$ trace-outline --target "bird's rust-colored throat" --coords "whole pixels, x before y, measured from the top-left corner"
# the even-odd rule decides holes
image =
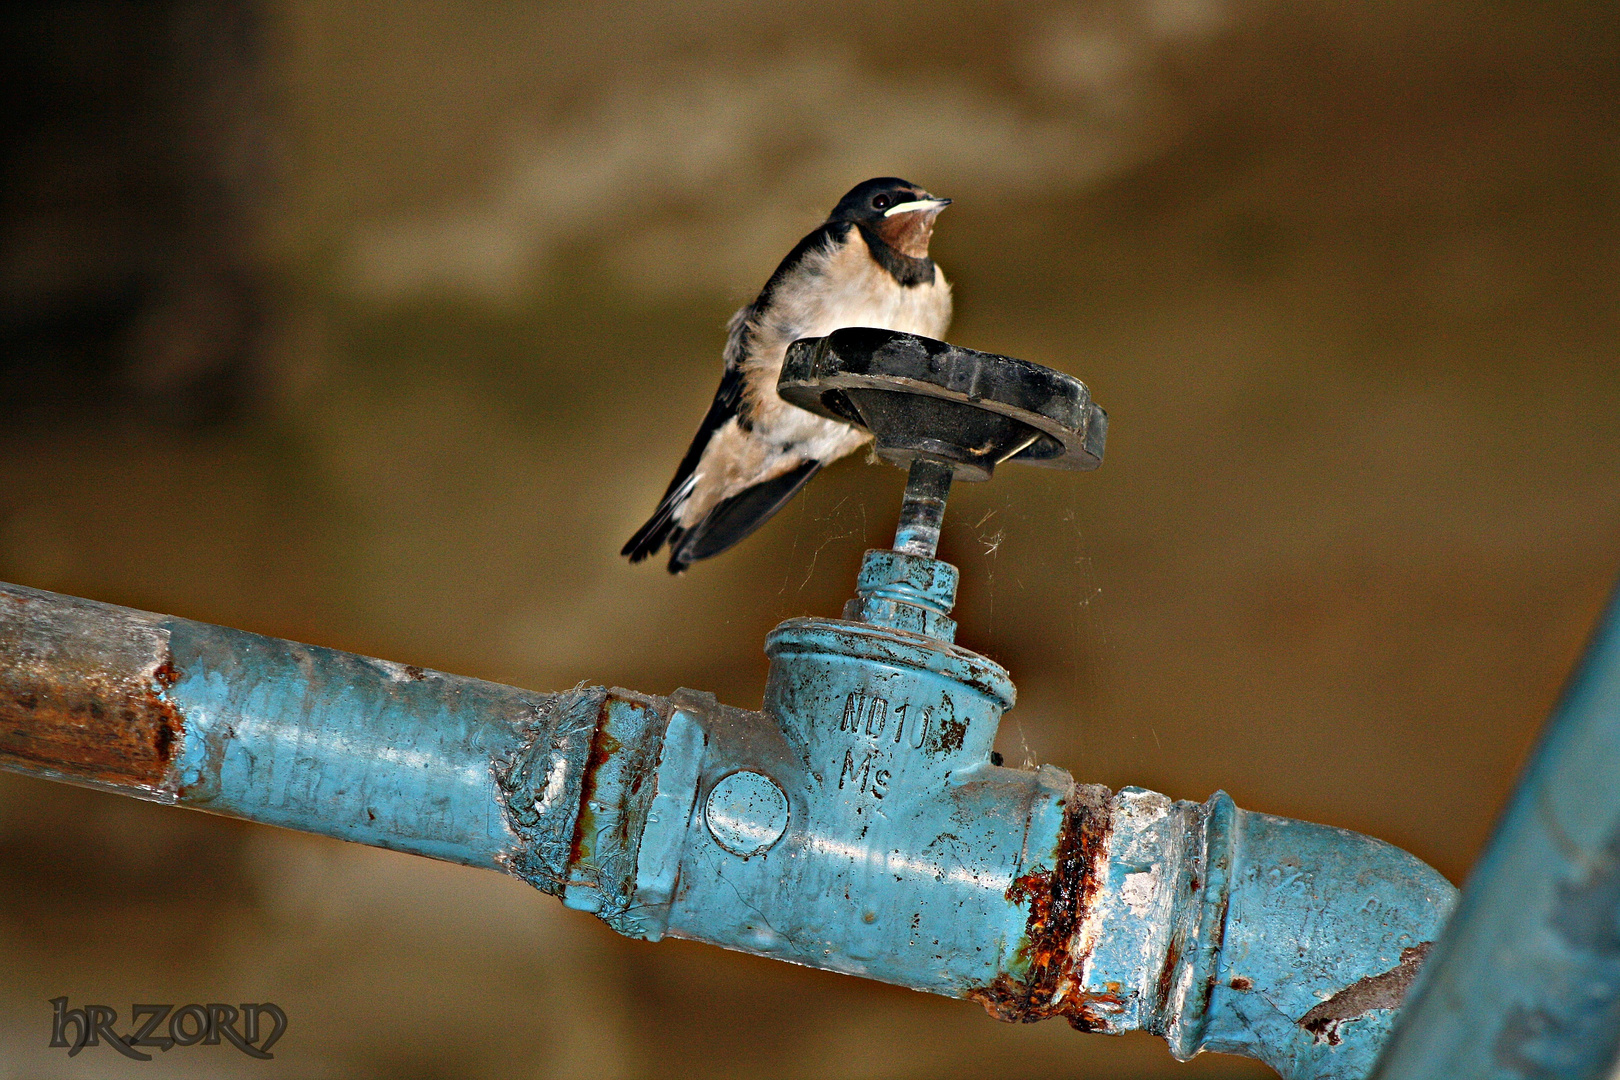
[[[907,257],[921,259],[927,257],[935,222],[943,207],[903,213],[883,219],[875,228],[875,232],[885,244]]]

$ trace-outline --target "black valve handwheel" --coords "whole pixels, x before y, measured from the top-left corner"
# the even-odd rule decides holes
[[[1081,381],[1059,371],[1016,358],[972,350],[917,335],[864,327],[847,327],[825,337],[797,340],[789,346],[777,386],[782,399],[811,412],[850,423],[874,433],[877,456],[902,468],[921,458],[950,463],[958,480],[988,480],[999,462],[1010,460],[1061,469],[1090,470],[1101,465],[1108,418]]]

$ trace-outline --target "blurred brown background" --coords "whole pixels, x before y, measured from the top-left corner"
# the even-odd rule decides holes
[[[1000,741],[1009,762],[1054,761],[1087,780],[1203,799],[1220,786],[1244,807],[1341,825],[1392,840],[1462,879],[1620,568],[1619,19],[1612,5],[1113,0],[1095,3],[189,3],[17,5],[6,19],[0,240],[0,578],[533,687],[600,681],[662,694],[685,684],[752,708],[763,689],[762,635],[782,616],[837,613],[862,550],[890,537],[901,474],[849,460],[738,550],[678,580],[615,555],[656,499],[714,388],[724,321],[847,187],[869,175],[897,173],[954,198],[934,246],[958,290],[954,339],[1078,374],[1112,415],[1107,464],[1085,477],[1015,468],[953,497],[942,553],[962,566],[961,640],[1011,667],[1021,694]],[[1172,1063],[1160,1041],[993,1023],[978,1007],[690,945],[630,943],[512,879],[0,774],[0,1076],[555,1077],[1258,1077],[1266,1070],[1234,1058]],[[128,1008],[132,1002],[277,1001],[293,1021],[271,1064],[227,1047],[178,1049],[150,1065],[47,1048],[51,996]]]

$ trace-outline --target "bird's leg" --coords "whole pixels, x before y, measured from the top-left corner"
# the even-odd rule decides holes
[[[952,483],[954,470],[950,464],[919,457],[911,462],[899,519],[899,525],[893,547],[898,552],[931,558],[935,557],[946,503]]]

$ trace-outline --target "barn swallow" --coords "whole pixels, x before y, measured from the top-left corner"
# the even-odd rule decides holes
[[[719,554],[744,539],[777,512],[824,466],[862,447],[871,435],[842,422],[820,417],[783,402],[775,388],[788,345],[797,339],[824,336],[847,325],[883,328],[942,338],[949,324],[952,306],[950,285],[927,253],[935,221],[950,199],[937,198],[910,182],[886,176],[866,181],[845,194],[823,224],[803,238],[781,262],[756,299],[730,319],[721,382],[710,407],[656,510],[620,551],[636,564],[669,543],[669,571],[680,574],[693,562]]]

